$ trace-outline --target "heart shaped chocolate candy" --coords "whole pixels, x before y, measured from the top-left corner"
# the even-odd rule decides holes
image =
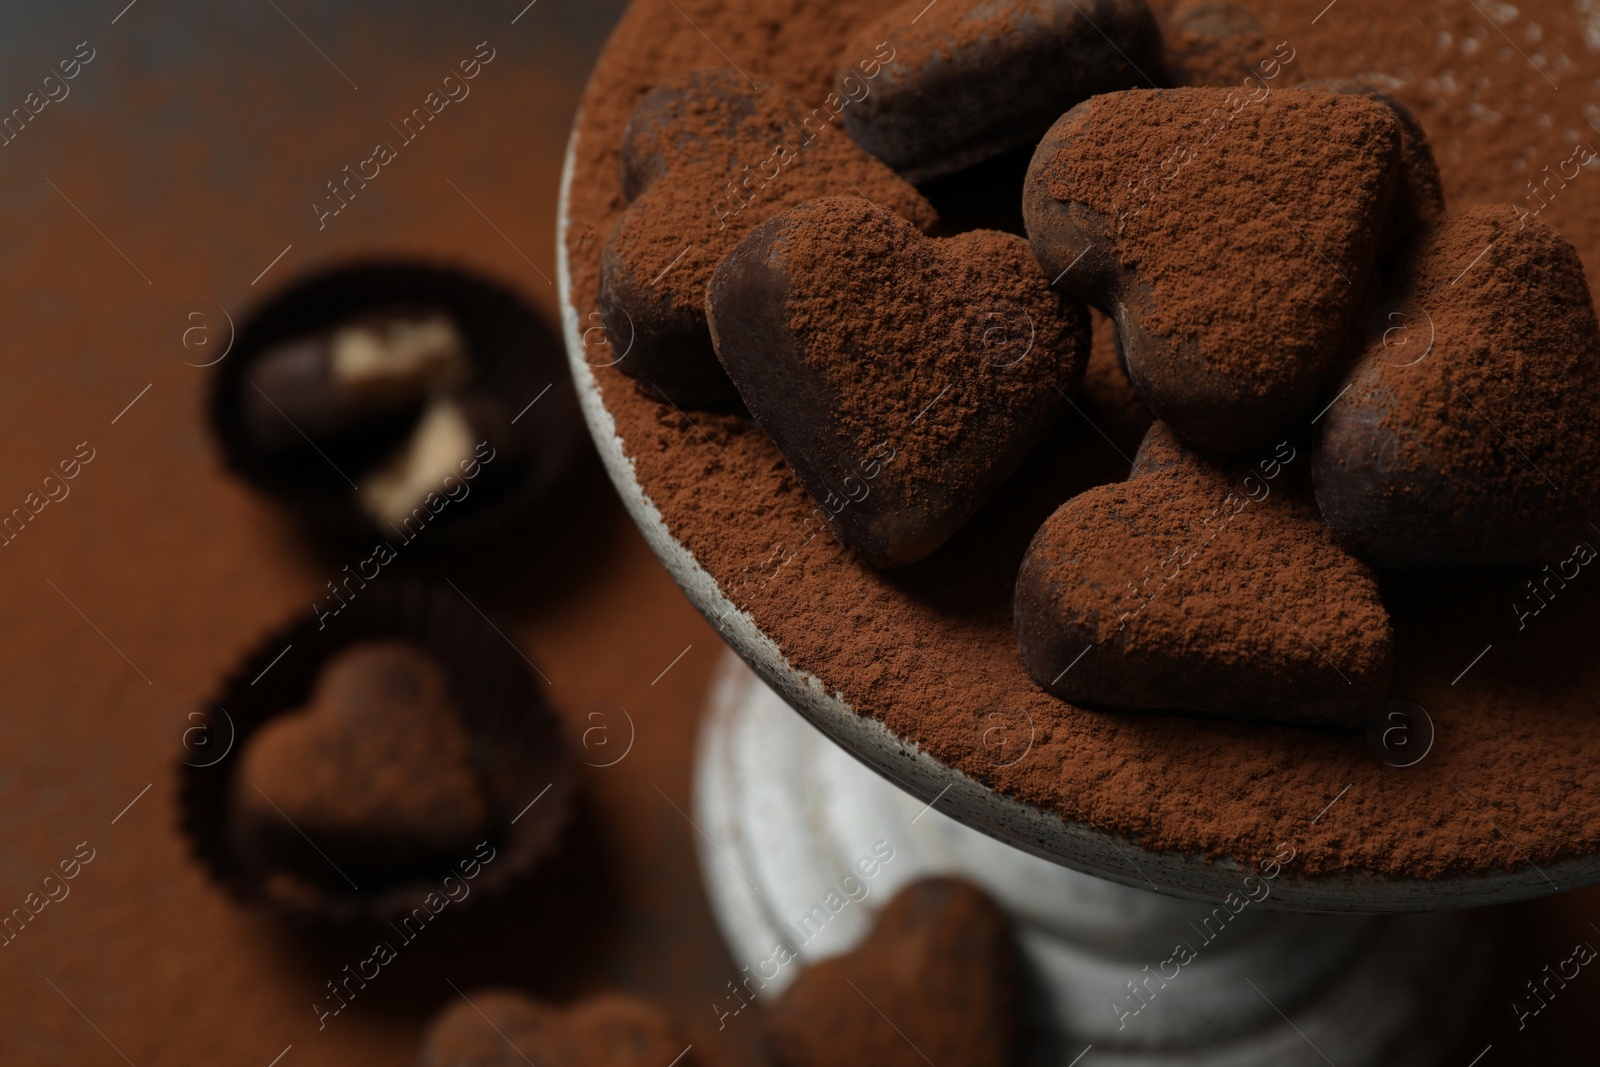
[[[1067,109],[1095,94],[1146,84],[1161,72],[1160,33],[1144,0],[942,0],[937,4],[908,0],[862,28],[845,48],[846,65],[836,75],[835,88],[849,103],[844,109],[844,127],[857,142],[916,184],[967,168],[1012,147],[1032,143]]]
[[[1091,489],[1067,502],[1037,531],[1017,579],[1015,610],[1023,663],[1035,681],[1055,695],[1077,704],[1111,709],[1191,711],[1234,718],[1350,726],[1361,722],[1386,698],[1392,674],[1392,628],[1372,569],[1343,550],[1295,481],[1304,458],[1287,442],[1267,452],[1251,467],[1228,466],[1184,444],[1169,428],[1158,422],[1145,438],[1129,481]]]
[[[878,917],[871,934],[853,951],[806,968],[766,1015],[771,1048],[779,1067],[925,1067],[930,1061],[942,1067],[1012,1067],[1020,1051],[1020,958],[1008,918],[982,890],[957,879],[937,878],[914,883],[893,898]]]
[[[511,990],[476,990],[441,1013],[430,1026],[418,1062],[419,1067],[525,1067],[529,1062],[544,1067],[691,1067],[696,1060],[668,1016],[657,1007],[632,997],[614,993],[601,994],[564,1009],[545,1004]]]
[[[1576,542],[1596,536],[1591,523],[1600,488],[1600,332],[1582,262],[1572,245],[1540,221],[1520,218],[1510,206],[1480,206],[1452,213],[1419,236],[1400,265],[1396,287],[1375,320],[1371,338],[1321,421],[1312,459],[1317,500],[1331,528],[1358,554],[1380,566],[1507,563],[1567,558]]]
[[[307,707],[271,719],[247,741],[233,787],[233,839],[240,854],[258,868],[300,874],[343,890],[346,875],[360,885],[444,867],[468,855],[490,829],[490,807],[442,667],[421,648],[402,640],[360,642],[338,653],[325,665]]]
[[[860,198],[823,198],[791,209],[755,230],[719,265],[708,290],[707,310],[719,357],[755,419],[770,434],[841,539],[879,567],[906,565],[930,554],[962,525],[1040,439],[1081,378],[1090,341],[1087,312],[1054,294],[1022,237],[977,230],[948,239],[926,238],[900,216]]]
[[[616,224],[601,254],[600,310],[607,343],[608,361],[635,378],[647,393],[689,407],[730,407],[738,398],[715,358],[705,319],[705,287],[717,262],[753,227],[792,205],[825,195],[865,195],[926,229],[936,225],[936,212],[918,192],[832,126],[839,112],[828,105],[811,110],[774,92],[756,88],[734,70],[698,70],[674,77],[644,96],[625,130],[622,152],[624,191],[631,202]]]
[[[1297,90],[1182,89],[1114,93],[1080,104],[1054,125],[1035,153],[1025,186],[1024,211],[1029,236],[1041,264],[1060,289],[1105,310],[1115,318],[1129,375],[1152,410],[1185,438],[1232,453],[1261,449],[1309,424],[1328,376],[1346,349],[1377,257],[1401,171],[1401,129],[1392,109],[1363,97]]]

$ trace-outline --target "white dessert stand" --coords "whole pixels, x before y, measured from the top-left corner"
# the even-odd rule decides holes
[[[1421,1067],[1439,1062],[1470,1022],[1487,975],[1492,938],[1471,917],[1440,911],[1538,896],[1569,872],[1575,885],[1594,880],[1594,861],[1436,881],[1368,878],[1298,879],[1287,873],[1270,883],[1271,895],[1222,922],[1205,920],[1253,871],[1237,863],[1150,849],[1017,802],[917,750],[793,665],[676,538],[639,483],[601,395],[583,333],[594,325],[575,310],[567,251],[568,197],[575,170],[576,129],[563,174],[557,238],[558,276],[565,342],[584,415],[608,474],[651,549],[734,652],[720,668],[706,719],[696,775],[695,822],[709,841],[699,857],[714,909],[735,958],[753,976],[782,942],[805,963],[848,950],[865,936],[874,914],[899,886],[934,873],[959,874],[988,888],[1015,921],[1032,976],[1029,1062],[1067,1067],[1093,1047],[1084,1065],[1231,1067]],[[867,893],[800,931],[793,925],[828,898],[880,841],[895,853],[871,881],[857,879]],[[792,963],[765,982],[760,997],[781,993],[798,968]],[[1190,945],[1194,955],[1171,979],[1175,947]]]
[[[954,873],[984,886],[1013,918],[1033,980],[1028,1014],[1030,1063],[1066,1065],[1092,1045],[1086,1065],[1230,1067],[1403,1066],[1432,1064],[1462,1033],[1490,964],[1489,940],[1461,912],[1383,916],[1330,916],[1266,910],[1250,905],[1220,921],[1211,905],[1123,886],[1035,857],[956,822],[868,769],[803,720],[732,653],[726,654],[713,685],[697,768],[694,819],[710,843],[700,855],[715,912],[737,960],[757,979],[737,992],[776,995],[791,982],[798,967],[760,966],[781,942],[807,963],[849,950],[865,936],[877,911],[900,887],[925,876]],[[890,851],[893,857],[869,880],[857,864]],[[1192,945],[1194,958],[1181,966],[1172,959],[1176,944]]]

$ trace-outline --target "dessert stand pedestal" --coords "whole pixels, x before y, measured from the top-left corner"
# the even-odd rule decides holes
[[[1453,879],[1299,878],[1286,869],[1266,898],[1233,914],[1222,902],[1243,897],[1253,869],[1234,862],[1151,850],[1018,802],[935,760],[846,704],[816,677],[795,668],[678,540],[639,484],[602,398],[584,333],[596,327],[573,308],[566,238],[575,153],[569,146],[558,221],[557,263],[564,336],[580,404],[608,474],[651,549],[732,650],[719,670],[702,736],[695,783],[694,820],[705,839],[700,862],[717,919],[742,970],[719,995],[727,1012],[752,995],[777,996],[804,964],[849,950],[866,936],[876,911],[904,884],[932,874],[956,874],[986,887],[1013,918],[1030,969],[1029,1063],[1069,1066],[1092,1047],[1084,1063],[1218,1067],[1422,1067],[1448,1053],[1471,1021],[1490,966],[1494,938],[1482,920],[1447,910],[1539,896],[1568,872],[1576,885],[1593,880],[1592,862]],[[894,855],[868,880],[858,866],[881,841]],[[780,943],[800,958],[784,967],[770,962]],[[1175,948],[1182,943],[1194,954],[1173,973]],[[1005,739],[1021,753],[1026,737]]]
[[[701,849],[701,866],[717,916],[737,962],[756,978],[737,994],[775,996],[793,980],[799,965],[773,963],[775,945],[784,944],[805,964],[847,951],[864,939],[878,910],[903,886],[928,875],[955,874],[983,886],[1012,916],[1030,971],[1029,1064],[1066,1066],[1092,1045],[1086,1064],[1275,1067],[1433,1064],[1462,1035],[1491,962],[1491,938],[1465,913],[1336,916],[1214,905],[1121,885],[1041,859],[963,825],[869,769],[808,724],[730,651],[719,666],[702,735],[695,783],[694,820],[710,845]],[[858,863],[885,855],[885,844],[894,856],[869,880]],[[1193,959],[1180,966],[1173,957],[1176,944],[1193,946]]]

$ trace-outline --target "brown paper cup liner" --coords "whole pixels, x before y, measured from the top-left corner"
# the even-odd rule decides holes
[[[373,520],[357,505],[348,477],[360,482],[358,471],[340,472],[309,448],[284,457],[264,453],[249,436],[242,418],[242,393],[252,361],[279,342],[328,328],[354,315],[393,306],[431,306],[450,312],[462,330],[476,371],[474,393],[500,405],[515,446],[515,477],[475,488],[462,500],[445,505],[415,539],[423,551],[456,547],[488,537],[531,512],[570,473],[588,445],[561,340],[542,315],[508,289],[466,271],[428,263],[375,261],[350,263],[312,275],[273,296],[243,320],[232,352],[215,368],[209,404],[209,421],[227,466],[246,481],[291,507],[323,535],[343,542],[379,536],[398,544],[408,536]]]
[[[242,900],[263,902],[302,918],[347,922],[363,918],[381,921],[407,915],[431,894],[445,895],[441,881],[448,873],[461,880],[460,870],[441,869],[437,875],[352,890],[295,879],[293,894],[274,889],[282,881],[241,854],[231,845],[231,794],[241,752],[265,721],[305,706],[325,661],[344,647],[366,638],[402,638],[426,648],[444,667],[495,815],[487,842],[496,852],[470,882],[468,894],[449,907],[457,911],[501,892],[511,881],[529,872],[555,846],[571,814],[576,780],[566,741],[543,693],[547,684],[498,630],[453,588],[396,575],[360,590],[337,616],[302,619],[273,633],[241,664],[214,700],[192,716],[180,765],[180,809],[183,828],[199,860],[220,883]]]

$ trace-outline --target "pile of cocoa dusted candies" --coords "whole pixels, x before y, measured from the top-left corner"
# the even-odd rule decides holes
[[[842,54],[833,92],[815,109],[722,68],[693,71],[661,83],[638,103],[621,146],[626,207],[602,251],[601,308],[608,330],[633,342],[619,366],[648,394],[681,410],[745,411],[774,439],[802,485],[819,501],[851,500],[827,511],[838,538],[879,568],[927,562],[1061,421],[1088,417],[1076,402],[1091,349],[1091,306],[1114,323],[1122,372],[1155,419],[1124,480],[1064,500],[1035,535],[1016,579],[1015,610],[1023,664],[1040,686],[1077,705],[1332,725],[1362,723],[1391,693],[1395,632],[1379,588],[1383,570],[1564,562],[1587,550],[1600,405],[1600,328],[1577,250],[1524,209],[1503,204],[1448,208],[1424,128],[1400,101],[1352,80],[1307,80],[1296,53],[1233,4],[1188,0],[1160,24],[1141,0],[943,1],[899,6],[861,30]],[[1027,235],[950,225],[920,190],[1033,149],[1016,191]],[[998,322],[1022,342],[996,353],[987,341]],[[876,455],[870,493],[855,492],[863,462]]]

